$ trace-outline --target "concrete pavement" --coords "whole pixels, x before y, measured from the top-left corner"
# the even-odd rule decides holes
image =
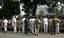
[[[17,33],[9,32],[8,33],[0,32],[0,38],[64,38],[64,34],[59,34],[53,35],[41,33],[37,36],[30,34],[30,33],[26,35],[26,34],[21,33]]]

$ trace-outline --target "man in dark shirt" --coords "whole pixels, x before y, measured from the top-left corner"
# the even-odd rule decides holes
[[[25,24],[25,34],[29,33],[28,32],[28,18],[26,18],[24,22]]]

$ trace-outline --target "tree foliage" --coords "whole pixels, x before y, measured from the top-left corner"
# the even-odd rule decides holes
[[[3,2],[4,4],[2,9],[0,9],[0,16],[2,19],[3,15],[5,18],[12,17],[14,15],[19,14],[19,3],[18,2],[14,2],[11,0],[7,0]]]
[[[2,9],[0,9],[0,18],[4,17],[2,16],[9,18],[7,17],[12,17],[12,16],[20,13],[19,9],[20,11],[19,6],[19,2],[13,2],[12,0],[2,0],[4,4]],[[25,9],[27,10],[25,10],[29,15],[28,11],[29,13],[29,9],[34,9],[32,10],[34,15],[35,12],[36,10],[36,5],[39,4],[47,4],[49,6],[52,4],[53,5],[52,8],[53,9],[55,5],[58,0],[33,0],[33,2],[30,1],[32,0],[21,0],[20,2],[23,2],[25,5]],[[53,2],[53,1],[56,1],[54,5]]]

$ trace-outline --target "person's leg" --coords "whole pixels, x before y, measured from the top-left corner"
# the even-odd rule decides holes
[[[59,25],[57,25],[56,32],[56,33],[60,33],[59,29]]]
[[[51,25],[49,25],[48,28],[49,34],[51,31]]]
[[[5,32],[7,32],[7,26],[6,24],[4,28]]]
[[[39,29],[37,28],[35,28],[35,35],[38,35],[39,31]]]
[[[43,28],[42,24],[41,23],[39,30],[41,27],[41,33],[43,29]]]
[[[35,35],[37,31],[37,30],[35,27]]]
[[[19,31],[17,32],[20,32],[20,28],[19,26]]]
[[[39,27],[37,30],[37,36],[39,33]]]
[[[29,26],[30,33],[32,33],[31,26]]]
[[[45,29],[45,23],[44,26],[44,32],[47,32],[45,31],[46,27]]]
[[[48,24],[46,24],[46,32],[48,32]]]
[[[56,24],[54,27],[54,35],[56,35]]]
[[[58,33],[58,26],[56,26],[56,33]]]
[[[32,33],[34,33],[34,25],[30,25],[32,26]]]
[[[25,34],[29,33],[28,32],[28,29],[26,25],[25,27]]]
[[[16,30],[16,26],[14,26],[14,32],[18,32]]]
[[[24,24],[22,24],[22,25],[22,31],[24,34],[25,30],[24,32],[25,28]]]
[[[53,33],[53,25],[52,27],[51,25],[50,30],[51,36]]]

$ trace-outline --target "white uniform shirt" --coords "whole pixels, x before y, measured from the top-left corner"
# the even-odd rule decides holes
[[[13,17],[13,22],[17,23],[15,22],[17,22],[15,17],[14,19]]]
[[[17,23],[16,18],[13,17],[12,22],[12,26],[16,26],[16,21]]]
[[[24,23],[24,20],[27,18],[22,18],[22,22]]]
[[[35,22],[35,18],[33,18],[32,20],[33,24]]]
[[[4,25],[7,25],[8,21],[7,19],[4,19],[3,23],[4,21]]]
[[[31,24],[31,26],[35,27],[34,26],[35,18],[32,18],[29,20]]]
[[[32,20],[33,19],[29,19],[30,24]]]
[[[47,18],[43,18],[43,22],[46,24],[48,24],[48,19]]]

